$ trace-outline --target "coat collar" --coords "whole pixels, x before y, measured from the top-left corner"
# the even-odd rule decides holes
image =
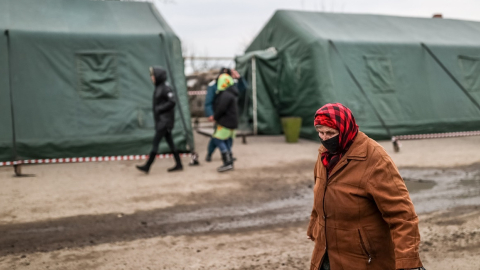
[[[354,141],[349,150],[345,155],[347,159],[360,160],[365,160],[367,155],[367,140],[368,138],[363,132],[359,131]]]
[[[348,164],[348,160],[366,160],[367,156],[367,141],[368,137],[362,132],[358,130],[358,133],[349,149],[343,157],[339,161],[333,169],[327,178],[330,178],[338,171]],[[320,154],[328,150],[322,145],[321,145],[319,149]]]
[[[367,138],[368,138],[363,132],[359,131],[358,132],[358,133],[349,149],[339,162],[340,162],[345,159],[364,160],[366,159],[367,151]],[[327,151],[325,147],[321,144],[318,150],[320,154]]]

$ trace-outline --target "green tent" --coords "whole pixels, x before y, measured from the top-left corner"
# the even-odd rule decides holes
[[[296,116],[303,118],[301,136],[310,139],[319,139],[312,126],[315,111],[324,104],[332,102],[341,102],[351,109],[361,129],[373,138],[384,139],[397,135],[420,134],[480,130],[480,22],[440,19],[414,18],[372,15],[340,14],[278,10],[247,49],[245,55],[236,58],[237,68],[249,80],[250,88],[245,99],[241,117],[244,129],[248,129],[260,134],[281,134],[281,117]]]
[[[176,123],[173,131],[176,146],[184,152],[194,149],[180,41],[152,4],[114,1],[58,0],[1,0],[0,8],[0,161],[53,158],[148,154],[154,134],[152,107],[153,86],[149,74],[148,66],[159,65],[169,69],[168,83],[173,84],[177,92]],[[169,149],[163,142],[159,150],[164,153]]]

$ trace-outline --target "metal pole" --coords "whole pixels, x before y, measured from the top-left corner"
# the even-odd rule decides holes
[[[252,88],[253,108],[253,113],[254,135],[257,135],[258,128],[257,109],[257,92],[256,73],[256,60],[255,56],[253,56],[252,61]]]
[[[242,115],[240,120],[243,120],[244,124],[243,127],[246,127],[248,131],[249,107],[249,88],[251,87],[247,87],[245,90],[245,98],[243,106],[243,110]],[[243,143],[246,144],[246,140],[244,135],[243,140],[244,138]],[[247,71],[248,73],[248,70]]]
[[[12,77],[10,55],[11,51],[10,40],[9,30],[5,30],[4,34],[6,35],[7,39],[7,60],[8,66],[9,88],[10,108],[11,112],[12,132],[13,153],[14,161],[15,161],[19,160],[17,148],[16,143],[15,120],[14,113],[13,92],[12,89]],[[21,170],[21,164],[14,164],[14,171],[17,177],[22,175]]]

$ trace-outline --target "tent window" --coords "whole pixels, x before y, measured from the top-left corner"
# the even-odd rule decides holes
[[[118,98],[119,94],[117,67],[117,54],[110,52],[83,52],[76,55],[77,67],[77,72],[79,79],[79,88],[80,96],[87,99],[95,99]]]
[[[364,56],[365,61],[369,80],[373,92],[380,93],[390,93],[395,91],[395,87],[393,71],[390,59],[385,56]]]
[[[458,62],[460,66],[462,72],[464,83],[464,87],[469,91],[480,91],[480,57],[474,57],[464,56],[460,55],[458,58]]]

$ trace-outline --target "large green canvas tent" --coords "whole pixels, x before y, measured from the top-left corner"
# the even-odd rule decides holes
[[[152,4],[114,1],[58,0],[0,0],[0,161],[53,158],[148,154],[155,129],[151,110],[153,89],[148,70],[149,66],[159,65],[169,69],[168,83],[173,84],[177,92],[176,123],[173,131],[176,147],[185,152],[193,149],[192,133],[180,41]],[[168,148],[163,142],[160,152],[166,152]]]
[[[258,134],[278,134],[282,133],[280,118],[291,116],[303,117],[301,137],[312,139],[319,139],[312,126],[315,111],[325,103],[340,102],[351,108],[361,129],[374,138],[383,139],[397,135],[420,134],[480,130],[480,22],[443,19],[413,18],[373,15],[340,14],[278,10],[247,49],[245,55],[236,58],[237,68],[249,81],[250,87],[241,118],[247,129],[256,130]]]

